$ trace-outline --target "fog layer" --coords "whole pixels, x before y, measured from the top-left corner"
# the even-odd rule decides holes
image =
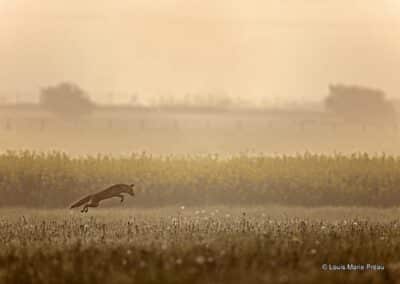
[[[13,96],[17,93],[26,99],[36,100],[39,87],[67,80],[80,84],[97,101],[108,100],[110,91],[116,93],[115,101],[125,102],[133,92],[143,96],[166,95],[181,96],[188,92],[225,92],[234,96],[261,97],[265,96],[272,99],[317,100],[326,95],[326,85],[337,82],[366,85],[384,89],[390,97],[400,96],[400,87],[396,80],[400,65],[400,4],[393,0],[339,1],[288,0],[282,1],[227,1],[161,0],[156,3],[141,0],[133,1],[69,1],[44,0],[40,1],[0,0],[0,91],[2,96]]]

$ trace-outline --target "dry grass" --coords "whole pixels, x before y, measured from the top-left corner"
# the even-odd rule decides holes
[[[2,209],[0,220],[0,283],[298,283],[343,283],[350,280],[356,283],[396,283],[400,270],[400,242],[399,223],[400,209],[346,208],[316,208],[312,209],[277,207],[252,208],[213,207],[195,208],[170,207],[161,209],[92,210],[87,214],[81,214],[76,211],[50,210]],[[384,271],[370,271],[346,272],[322,271],[321,267],[323,263],[336,264],[380,264],[386,266]]]

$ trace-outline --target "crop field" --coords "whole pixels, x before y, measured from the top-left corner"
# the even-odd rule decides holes
[[[39,153],[23,151],[0,153],[0,283],[232,283],[343,283],[349,281],[356,283],[397,283],[400,276],[400,158],[383,154],[373,155],[362,153],[350,155],[337,154],[329,156],[306,153],[292,156],[280,155],[273,156],[244,154],[226,157],[216,155],[162,156],[141,153],[118,157],[105,155],[72,157],[60,152]],[[135,197],[128,196],[123,203],[116,199],[102,202],[100,208],[90,208],[88,213],[67,209],[72,202],[83,196],[115,183],[135,183]]]
[[[156,209],[97,209],[83,215],[76,211],[60,210],[2,209],[0,220],[0,283],[206,283],[343,283],[350,280],[356,283],[397,283],[400,275],[400,211],[396,209],[377,209],[334,207],[306,209],[297,207],[270,206],[246,208],[220,206],[199,208],[171,207]],[[333,270],[344,267],[345,271]]]
[[[7,152],[0,155],[0,206],[13,206],[43,208],[65,208],[77,198],[115,183],[135,183],[136,198],[129,200],[123,206],[150,207],[185,205],[195,206],[224,205],[250,206],[272,204],[303,206],[354,206],[391,207],[400,205],[400,157],[382,154],[372,155],[361,153],[350,155],[337,154],[332,156],[307,153],[291,156],[279,155],[273,156],[244,154],[230,157],[221,157],[217,155],[195,156],[156,156],[145,153],[141,153],[118,157],[110,156],[90,156],[72,157],[59,152],[39,153],[25,151],[21,152]],[[109,205],[120,205],[111,201]]]

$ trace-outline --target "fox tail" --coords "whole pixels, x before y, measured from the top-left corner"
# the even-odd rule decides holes
[[[77,201],[70,206],[70,209],[78,207],[84,204],[89,202],[91,198],[91,195],[89,195]]]

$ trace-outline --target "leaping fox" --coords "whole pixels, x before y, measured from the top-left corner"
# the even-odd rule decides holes
[[[134,184],[126,185],[128,184],[115,184],[97,193],[89,195],[77,201],[70,206],[70,209],[78,207],[84,205],[81,212],[88,212],[88,207],[98,207],[100,202],[100,201],[114,197],[119,197],[123,203],[124,197],[121,193],[126,193],[134,197],[134,192],[133,190]]]

